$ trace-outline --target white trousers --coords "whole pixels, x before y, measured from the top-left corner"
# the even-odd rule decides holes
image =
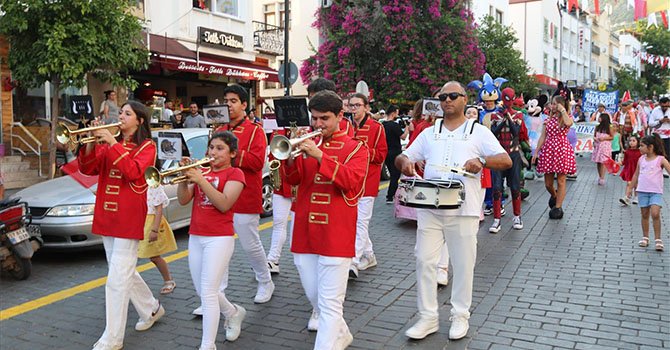
[[[269,283],[271,279],[265,251],[261,242],[258,229],[260,218],[259,214],[246,214],[234,213],[234,230],[237,234],[241,245],[247,256],[256,276],[256,280],[260,283]],[[221,291],[223,292],[227,286],[227,279],[221,282]]]
[[[148,320],[159,305],[159,301],[154,298],[150,289],[136,270],[137,255],[139,240],[103,236],[103,243],[108,264],[108,272],[105,290],[106,326],[103,334],[98,342],[114,346],[123,344],[128,313],[128,304],[130,300],[141,319]]]
[[[448,269],[449,263],[449,252],[445,239],[445,242],[441,249],[440,256],[440,258],[437,265],[438,268]]]
[[[223,280],[227,281],[229,264],[234,250],[235,242],[233,236],[211,236],[190,235],[188,247],[189,251],[188,259],[190,272],[196,292],[200,296],[203,313],[203,333],[200,347],[204,349],[214,348],[220,319],[220,311],[227,318],[233,316],[236,311],[235,307],[228,300],[223,292],[218,289]]]
[[[277,194],[273,194],[273,227],[271,245],[267,258],[268,261],[278,264],[279,262],[283,246],[286,240],[289,215],[292,202],[291,197],[288,198]]]
[[[433,214],[430,210],[418,209],[417,214],[417,241],[415,249],[417,284],[417,300],[420,317],[429,320],[438,320],[438,310],[436,282],[436,269],[442,247],[446,243],[451,259],[453,275],[451,301],[452,306],[451,315],[470,317],[469,309],[471,305],[472,297],[473,279],[476,256],[478,217],[446,217]]]
[[[313,308],[319,312],[319,328],[316,338],[314,349],[323,350],[332,349],[338,338],[349,331],[348,327],[343,317],[343,305],[347,288],[348,272],[351,262],[351,258],[330,257],[312,254],[294,254],[294,262],[300,275],[300,279],[306,295]]]
[[[373,254],[373,246],[369,234],[369,223],[373,213],[374,202],[376,197],[371,197],[369,196],[360,198],[358,204],[357,213],[356,234],[355,251],[356,255],[353,259],[353,264],[358,265],[362,256],[364,255],[369,255]]]

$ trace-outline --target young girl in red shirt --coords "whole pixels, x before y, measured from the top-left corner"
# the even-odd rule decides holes
[[[189,244],[189,267],[195,288],[201,300],[203,319],[203,333],[200,349],[205,350],[216,349],[215,342],[221,312],[225,317],[226,340],[232,341],[239,337],[242,321],[247,313],[243,307],[231,303],[219,288],[221,284],[227,285],[228,267],[235,247],[232,208],[245,185],[244,175],[240,169],[231,167],[232,159],[236,156],[237,146],[237,139],[230,131],[214,132],[209,142],[207,155],[212,159],[210,163],[211,171],[204,173],[199,169],[191,168],[183,171],[189,182],[181,182],[178,187],[178,199],[180,204],[186,205],[193,199]],[[190,159],[184,158],[180,165],[189,163]]]

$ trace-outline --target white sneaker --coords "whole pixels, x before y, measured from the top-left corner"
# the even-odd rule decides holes
[[[254,303],[260,304],[268,302],[272,297],[275,287],[274,283],[271,281],[264,283],[259,283],[258,286],[256,295],[254,299]]]
[[[501,207],[501,217],[504,216],[505,216],[506,212],[505,208],[503,207]]]
[[[144,331],[150,329],[156,321],[160,319],[165,313],[165,311],[159,300],[159,306],[157,311],[152,312],[151,316],[150,316],[149,320],[143,320],[141,319],[136,323],[135,328],[136,331]]]
[[[358,268],[352,263],[349,270],[349,279],[354,279],[358,278]]]
[[[405,332],[406,336],[412,339],[416,339],[417,340],[422,339],[429,335],[438,331],[439,329],[439,320],[427,320],[420,318],[414,325]]]
[[[241,330],[242,321],[243,321],[246,315],[246,310],[242,307],[236,304],[233,304],[237,310],[235,314],[229,318],[225,320],[224,326],[226,334],[226,340],[231,341],[235,341],[239,337]]]
[[[497,233],[500,231],[501,227],[500,219],[494,219],[492,224],[488,231],[491,233]]]
[[[279,274],[280,272],[279,265],[280,264],[269,261],[268,262],[268,267],[271,274]]]
[[[123,345],[108,345],[99,341],[95,343],[93,347],[93,350],[121,350],[123,347]]]
[[[375,256],[373,252],[372,254],[362,256],[360,262],[357,267],[359,271],[365,270],[371,267],[373,267],[377,265],[377,261]]]
[[[453,316],[449,318],[452,322],[449,333],[449,339],[454,340],[461,339],[466,336],[469,329],[469,324],[467,316]]]
[[[202,305],[199,306],[191,312],[193,313],[191,314],[198,316],[202,316],[203,314]]]
[[[638,198],[636,195],[634,198],[633,196],[632,203],[633,204],[637,205],[638,203]]]
[[[517,230],[520,230],[524,228],[523,223],[520,218],[519,216],[514,216],[513,221],[513,228]]]
[[[347,329],[345,334],[340,333],[334,344],[333,349],[339,350],[343,350],[347,348],[353,341],[353,337],[350,331]]]
[[[437,270],[437,284],[441,286],[447,286],[449,281],[448,278],[448,271],[446,268],[442,268],[438,267]]]
[[[623,197],[619,199],[619,202],[625,206],[626,206],[630,205],[631,201],[630,198],[626,197]]]
[[[309,319],[307,327],[308,331],[318,331],[319,321],[319,312],[315,309],[314,309]]]

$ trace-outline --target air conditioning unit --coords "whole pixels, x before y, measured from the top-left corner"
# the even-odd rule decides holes
[[[332,0],[322,0],[322,5],[320,5],[324,8],[327,8],[331,6],[332,4]]]

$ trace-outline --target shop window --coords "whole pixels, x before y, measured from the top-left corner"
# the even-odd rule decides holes
[[[39,119],[47,119],[47,106],[52,102],[46,100],[45,87],[41,86],[37,88],[29,89],[19,86],[12,91],[13,113],[15,121],[21,122],[25,125],[39,123]],[[58,117],[66,116],[71,117],[71,113],[66,108],[66,102],[70,100],[67,97],[81,94],[81,90],[73,87],[60,90],[59,97],[59,110]],[[51,84],[48,84],[52,97],[55,93]],[[93,114],[97,114],[96,106],[93,106],[94,109]]]
[[[281,87],[280,83],[276,82],[267,81],[263,81],[263,88],[266,89],[277,89],[281,88]]]

